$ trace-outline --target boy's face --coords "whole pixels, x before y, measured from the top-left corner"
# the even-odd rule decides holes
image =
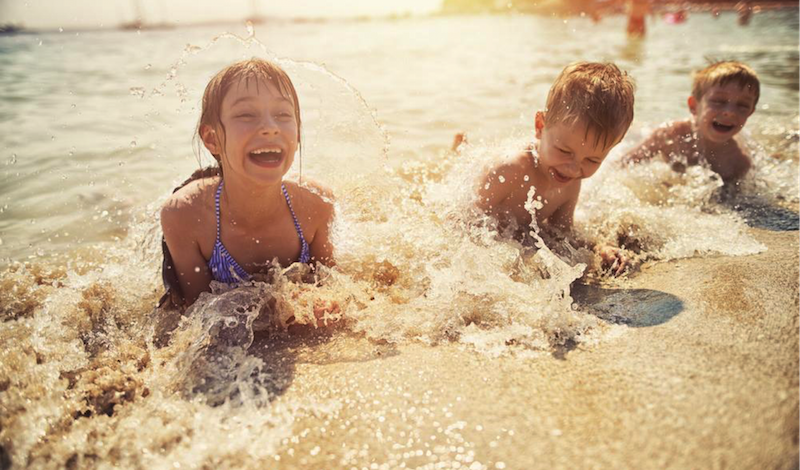
[[[536,136],[539,141],[539,168],[555,186],[563,186],[576,180],[590,177],[596,172],[610,151],[620,140],[616,140],[606,147],[601,137],[598,141],[596,132],[592,129],[587,132],[587,126],[582,120],[573,124],[559,123],[545,125],[543,112],[538,112],[535,117]]]
[[[697,130],[701,137],[716,143],[723,143],[729,140],[743,128],[748,118],[755,110],[756,94],[748,88],[744,88],[734,82],[730,82],[723,86],[714,84],[698,101],[691,95],[688,100],[689,108],[695,120]]]
[[[214,153],[223,155],[221,163],[226,174],[231,171],[261,180],[273,182],[281,180],[291,167],[298,144],[298,129],[293,102],[284,98],[273,84],[260,81],[257,86],[252,80],[248,83],[243,81],[229,88],[222,101],[220,112],[220,120],[224,128],[211,130],[208,125],[203,137],[206,146]],[[216,135],[224,132],[224,150]],[[210,135],[212,143],[206,138],[206,134]]]

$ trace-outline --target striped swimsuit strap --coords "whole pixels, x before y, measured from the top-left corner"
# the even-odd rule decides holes
[[[230,254],[222,242],[221,236],[220,199],[225,182],[221,181],[218,187],[215,195],[216,235],[215,245],[208,263],[213,279],[217,281],[230,284],[239,282],[250,278],[250,276]],[[302,263],[306,263],[310,262],[310,250],[303,234],[302,229],[292,206],[290,198],[286,187],[282,184],[282,191],[293,219],[293,222],[301,244],[301,253],[298,261]]]

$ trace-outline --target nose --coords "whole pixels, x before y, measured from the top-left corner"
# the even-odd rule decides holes
[[[259,132],[263,135],[277,135],[279,131],[279,128],[276,121],[274,120],[272,116],[268,115],[262,120]]]
[[[579,164],[574,157],[570,157],[565,163],[558,167],[560,171],[567,176],[573,177],[574,178],[579,176],[581,170]]]

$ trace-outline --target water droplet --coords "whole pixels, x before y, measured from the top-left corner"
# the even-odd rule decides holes
[[[524,175],[524,178],[523,178],[525,182],[528,182],[530,178],[529,179],[529,175]]]
[[[130,142],[130,146],[131,148],[135,148],[137,146],[137,142],[134,140]]]
[[[501,176],[498,177],[498,179],[500,183],[504,183],[506,181],[505,177],[501,175]]]
[[[152,65],[148,63],[144,68],[146,70],[150,70],[152,67]]]
[[[16,163],[17,161],[17,155],[13,153],[9,159],[8,158],[7,165],[12,165]]]
[[[121,161],[118,164],[118,166],[123,167],[125,164],[125,162]]]
[[[43,41],[41,39],[38,41],[38,45],[41,46],[43,45]]]
[[[200,268],[199,267],[195,267],[194,270],[194,272],[198,273],[200,272]]]
[[[63,27],[59,27],[59,31],[60,33],[64,31]]]
[[[70,107],[73,109],[75,109],[77,107],[76,104],[72,103]]]
[[[136,96],[140,98],[144,98],[145,96],[145,88],[141,87],[130,87],[129,91],[131,95]]]
[[[255,36],[253,23],[251,21],[247,21],[245,26],[248,34],[248,38],[252,38]]]
[[[109,212],[107,210],[103,210],[105,211],[102,211],[101,216],[102,217],[104,218],[108,216]]]

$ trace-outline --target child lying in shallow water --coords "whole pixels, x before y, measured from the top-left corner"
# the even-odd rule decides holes
[[[533,221],[531,214],[525,206],[532,189],[540,207],[535,211],[537,227],[551,226],[569,233],[572,229],[574,213],[580,193],[582,180],[591,177],[599,168],[613,147],[621,141],[633,120],[634,85],[631,79],[614,64],[581,62],[566,67],[557,78],[548,94],[545,110],[536,113],[534,127],[536,140],[516,155],[489,167],[483,174],[478,185],[476,204],[479,209],[497,219],[501,227],[516,226],[515,238],[524,239]],[[595,251],[616,274],[622,273],[628,261],[614,245],[599,245],[594,247]],[[458,147],[463,137],[457,136],[453,147]]]
[[[747,65],[733,61],[713,63],[695,74],[692,92],[687,101],[691,115],[689,119],[664,124],[624,157],[624,163],[632,164],[655,158],[664,159],[679,171],[689,165],[706,164],[726,183],[736,182],[746,175],[752,166],[752,161],[745,147],[733,137],[739,133],[755,110],[760,95],[760,84],[756,73]]]
[[[169,292],[162,301],[169,299],[182,309],[192,305],[201,293],[209,291],[211,280],[232,284],[248,280],[259,274],[266,274],[275,260],[283,267],[295,262],[334,265],[333,249],[328,235],[334,212],[329,193],[324,188],[312,186],[316,191],[283,179],[290,168],[300,144],[301,124],[298,98],[290,78],[279,66],[266,60],[255,58],[233,64],[220,71],[208,84],[204,93],[198,135],[218,163],[218,168],[199,171],[167,200],[161,211],[165,256],[163,276]]]

